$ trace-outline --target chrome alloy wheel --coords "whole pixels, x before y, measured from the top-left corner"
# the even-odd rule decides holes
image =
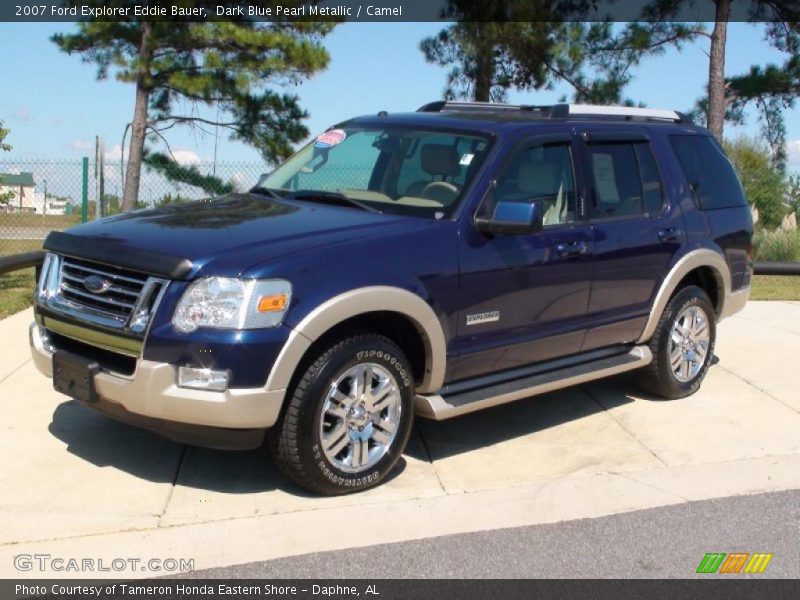
[[[670,335],[669,350],[670,369],[678,382],[685,383],[692,381],[701,370],[704,364],[709,350],[710,340],[710,329],[706,313],[700,308],[696,306],[689,306],[682,311],[674,322]]]
[[[393,442],[399,427],[402,406],[400,390],[396,380],[388,370],[377,363],[360,363],[348,369],[332,382],[323,404],[320,422],[320,436],[323,453],[332,466],[344,472],[359,473],[372,467],[385,455]]]

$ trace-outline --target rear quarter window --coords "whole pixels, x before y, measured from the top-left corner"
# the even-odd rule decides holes
[[[730,162],[719,145],[712,137],[706,136],[675,135],[669,136],[671,146],[694,193],[699,209],[708,210],[743,206],[747,205],[741,185]]]

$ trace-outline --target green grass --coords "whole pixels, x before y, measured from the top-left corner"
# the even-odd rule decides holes
[[[778,276],[761,275],[753,277],[750,300],[789,300],[800,301],[800,276]]]
[[[0,214],[0,233],[4,229],[8,230],[17,227],[30,227],[43,228],[48,230],[55,229],[64,229],[80,223],[81,218],[81,214],[61,215],[44,215],[29,213],[8,213],[6,214]]]
[[[0,239],[0,256],[3,256],[37,250],[41,249],[44,240],[12,240]]]
[[[31,268],[0,275],[0,319],[24,309],[31,305],[34,286],[34,269]],[[0,256],[19,253],[41,249],[41,240],[0,240]]]
[[[1,319],[24,309],[31,305],[33,292],[35,283],[34,278],[34,269],[30,268],[0,276],[0,319]]]

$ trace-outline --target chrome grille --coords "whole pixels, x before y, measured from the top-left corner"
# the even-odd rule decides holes
[[[104,313],[116,318],[127,320],[132,314],[147,282],[147,276],[120,269],[77,260],[70,258],[62,261],[61,272],[60,292],[74,304],[87,307],[93,310]],[[92,275],[96,275],[109,283],[105,290],[99,293],[90,291],[84,284],[85,280]]]
[[[48,253],[43,264],[35,297],[38,304],[76,319],[104,327],[122,330],[140,335],[144,334],[168,284],[168,280],[146,275],[139,272],[86,260]]]

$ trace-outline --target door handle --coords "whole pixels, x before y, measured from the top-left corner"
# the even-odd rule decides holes
[[[585,254],[588,248],[587,244],[582,241],[577,242],[563,243],[557,245],[556,249],[560,256],[564,257],[575,256]]]
[[[657,232],[658,238],[663,242],[673,241],[677,239],[681,234],[680,229],[671,227],[662,229]]]

